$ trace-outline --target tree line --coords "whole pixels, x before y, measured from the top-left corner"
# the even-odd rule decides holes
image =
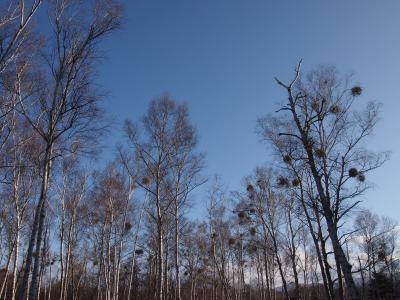
[[[141,120],[127,120],[121,130],[123,137],[116,149],[115,158],[100,169],[95,163],[101,156],[101,143],[108,129],[106,108],[102,104],[104,93],[95,80],[101,53],[101,42],[121,26],[122,10],[120,4],[111,0],[80,1],[74,0],[4,1],[0,6],[0,299],[24,300],[51,299],[95,299],[99,300],[136,299],[194,299],[263,300],[296,299],[396,299],[400,298],[398,228],[395,221],[362,208],[362,196],[372,185],[367,175],[389,160],[388,152],[378,153],[368,150],[367,143],[379,119],[380,103],[363,101],[363,90],[351,77],[341,76],[334,67],[323,66],[303,75],[300,61],[288,82],[276,78],[276,84],[282,88],[282,100],[276,112],[257,119],[257,132],[269,149],[270,159],[243,178],[243,187],[229,192],[220,177],[208,178],[204,175],[205,155],[198,148],[197,130],[190,120],[188,107],[173,100],[166,94],[152,100]],[[190,217],[194,199],[193,194],[200,186],[207,186],[207,192],[198,199],[206,209],[205,215],[197,218]],[[40,13],[46,13],[48,22],[44,29],[37,25]]]

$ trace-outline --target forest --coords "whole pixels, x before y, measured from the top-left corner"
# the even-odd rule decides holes
[[[368,142],[380,117],[381,103],[364,99],[363,87],[331,66],[321,66],[303,74],[301,60],[294,66],[291,79],[276,77],[270,84],[281,88],[281,100],[274,111],[265,111],[254,125],[260,142],[266,145],[265,155],[272,155],[273,164],[261,161],[251,174],[243,174],[242,188],[230,191],[220,176],[206,176],[206,149],[200,149],[198,130],[190,118],[188,105],[176,101],[168,94],[162,94],[152,100],[142,118],[128,120],[118,129],[123,137],[115,147],[114,157],[106,162],[100,147],[111,130],[103,99],[108,95],[95,81],[103,55],[101,43],[121,27],[123,12],[120,3],[109,0],[86,1],[64,0],[2,1],[0,8],[0,299],[22,300],[81,299],[112,300],[152,299],[163,300],[235,300],[400,299],[399,227],[396,221],[368,210],[362,204],[363,197],[373,185],[368,176],[389,160],[389,152],[369,151]],[[193,214],[194,199],[206,208],[204,217]],[[45,12],[48,27],[38,26],[35,18]],[[193,198],[200,189],[207,191]]]

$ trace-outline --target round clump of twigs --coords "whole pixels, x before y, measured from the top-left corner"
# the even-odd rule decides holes
[[[249,231],[251,235],[251,236],[255,236],[256,234],[256,228],[255,227],[251,227]]]
[[[248,250],[250,254],[253,254],[258,251],[256,250],[258,249],[256,245],[253,245],[249,246]]]
[[[283,161],[288,164],[290,164],[292,160],[290,155],[286,154],[283,156]]]
[[[363,182],[366,180],[365,174],[363,172],[359,172],[357,177],[358,181]]]
[[[296,178],[292,180],[292,186],[296,187],[300,185],[300,183],[299,179]]]
[[[341,111],[341,110],[340,106],[336,105],[332,105],[329,109],[329,112],[335,115],[338,115]]]
[[[277,180],[277,183],[279,187],[288,187],[289,185],[289,181],[286,177],[282,176],[279,176]]]
[[[236,241],[235,238],[231,238],[233,237],[229,238],[228,243],[230,246],[234,245]]]
[[[357,177],[358,173],[358,170],[355,168],[350,168],[349,171],[349,177]]]
[[[312,137],[308,137],[306,141],[305,142],[306,146],[311,147],[313,147],[315,143],[314,139]]]
[[[362,94],[362,88],[359,86],[355,86],[351,88],[351,92],[352,96],[358,96]]]
[[[144,253],[143,249],[136,249],[135,252],[137,255],[142,255]]]
[[[125,231],[130,231],[132,227],[131,223],[129,222],[125,222],[124,227]]]
[[[146,176],[146,178],[145,176],[142,180],[142,185],[149,185],[150,183],[150,178]]]
[[[312,100],[311,107],[314,111],[318,111],[320,108],[320,104],[318,100],[314,100],[313,102]]]
[[[320,158],[322,158],[326,157],[326,153],[324,149],[320,148],[322,149],[316,149],[315,151],[315,155]]]
[[[240,219],[244,219],[246,217],[246,213],[247,212],[242,211],[238,212],[238,216]]]

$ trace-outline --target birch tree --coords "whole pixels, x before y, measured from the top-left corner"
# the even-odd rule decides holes
[[[167,96],[163,96],[150,103],[147,113],[142,120],[144,131],[142,135],[132,123],[126,122],[126,132],[131,144],[135,150],[138,167],[142,175],[138,177],[136,184],[143,188],[152,200],[154,210],[148,210],[148,216],[156,223],[158,249],[157,292],[159,300],[164,299],[168,291],[164,288],[167,274],[165,268],[165,240],[166,236],[168,215],[172,213],[174,220],[174,230],[175,274],[176,284],[175,297],[180,300],[180,258],[179,260],[181,220],[183,207],[191,191],[203,182],[198,180],[198,175],[202,167],[202,156],[196,154],[195,149],[197,141],[195,128],[190,124],[188,117],[188,108],[184,105],[178,105]]]
[[[41,83],[42,89],[28,102],[20,102],[18,110],[26,119],[35,131],[41,136],[43,144],[41,166],[41,190],[35,212],[21,287],[18,299],[24,300],[27,292],[31,267],[34,259],[29,295],[30,300],[36,299],[38,284],[38,274],[40,262],[40,252],[42,241],[47,199],[51,175],[52,165],[55,159],[69,152],[75,152],[79,150],[96,136],[95,131],[99,129],[98,120],[100,116],[99,102],[100,96],[93,88],[93,80],[94,64],[98,55],[98,42],[119,26],[120,9],[114,2],[104,1],[89,2],[83,8],[80,1],[65,0],[51,2],[50,16],[52,31],[49,40],[48,53],[44,55],[46,65]],[[24,90],[19,90],[20,97],[24,97]]]

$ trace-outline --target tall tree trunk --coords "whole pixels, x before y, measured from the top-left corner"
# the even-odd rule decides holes
[[[317,188],[318,194],[320,198],[326,222],[329,235],[331,241],[336,262],[341,268],[350,295],[350,299],[355,300],[360,300],[359,293],[352,276],[352,265],[348,261],[344,251],[342,247],[338,236],[337,227],[335,223],[333,213],[329,201],[326,196],[323,188],[320,175],[318,173],[313,156],[312,150],[310,146],[306,146],[310,162],[311,170]],[[307,142],[308,140],[306,137],[305,139]]]
[[[292,222],[292,218],[290,210],[292,208],[289,208],[288,214],[289,228],[290,232],[291,256],[292,267],[295,283],[295,291],[294,289],[295,298],[298,300],[300,299],[300,291],[298,275],[297,268],[296,260],[297,258],[296,254],[295,239],[295,235],[293,229]]]
[[[60,241],[59,245],[60,265],[60,283],[59,296],[59,300],[64,300],[64,292],[65,280],[64,267],[65,269],[64,262],[64,244],[63,246],[64,240],[64,234],[65,228],[64,230],[65,224],[64,226],[65,214],[64,194],[64,190],[63,193],[61,197],[61,206],[62,212],[61,210],[60,231]]]
[[[175,221],[175,274],[176,280],[175,295],[175,299],[177,300],[181,300],[181,290],[180,273],[179,252],[179,212],[178,205],[176,202]]]
[[[13,195],[15,208],[16,218],[16,224],[15,228],[16,232],[15,243],[15,250],[14,255],[13,270],[12,289],[11,300],[15,300],[16,296],[17,278],[18,263],[19,255],[19,247],[21,231],[21,224],[23,216],[23,209],[21,213],[18,191],[19,189],[20,176],[21,172],[14,167],[13,174]],[[15,152],[14,154],[14,160],[17,160]]]
[[[14,255],[13,270],[13,274],[12,291],[11,300],[15,300],[16,295],[17,279],[18,262],[19,256],[19,248],[20,238],[19,219],[17,216],[17,230],[16,234],[17,234],[15,241],[15,250]]]
[[[48,145],[46,149],[45,158],[43,169],[43,174],[39,201],[35,211],[34,221],[32,225],[32,229],[27,252],[23,278],[18,296],[18,300],[25,300],[25,296],[27,293],[29,285],[29,300],[34,300],[37,288],[40,253],[40,249],[43,232],[43,225],[45,217],[45,209],[47,198],[51,166],[52,145]],[[29,277],[32,265],[33,251],[36,243],[35,264],[30,284],[29,282]]]
[[[330,269],[326,270],[324,263],[322,258],[321,249],[319,245],[318,238],[319,237],[321,239],[320,233],[321,229],[320,222],[317,223],[318,227],[318,237],[315,232],[312,224],[311,217],[307,208],[306,204],[304,200],[304,193],[303,188],[304,187],[300,186],[301,195],[300,196],[301,204],[306,217],[308,227],[316,250],[318,262],[320,267],[322,277],[325,291],[326,298],[330,300],[334,298],[334,294],[333,285],[332,281],[330,277]],[[315,209],[313,213],[316,213]]]
[[[3,281],[0,291],[0,299],[2,298],[3,292],[6,296],[7,290],[8,281],[9,269],[15,246],[16,245],[12,245],[10,250],[9,248],[9,251],[6,266],[5,268],[6,270]]]
[[[157,299],[160,300],[164,300],[163,296],[164,280],[164,240],[163,233],[162,222],[160,219],[158,222],[158,229],[157,227],[158,233],[158,265],[157,263],[158,270],[157,274],[158,278],[157,283]]]

